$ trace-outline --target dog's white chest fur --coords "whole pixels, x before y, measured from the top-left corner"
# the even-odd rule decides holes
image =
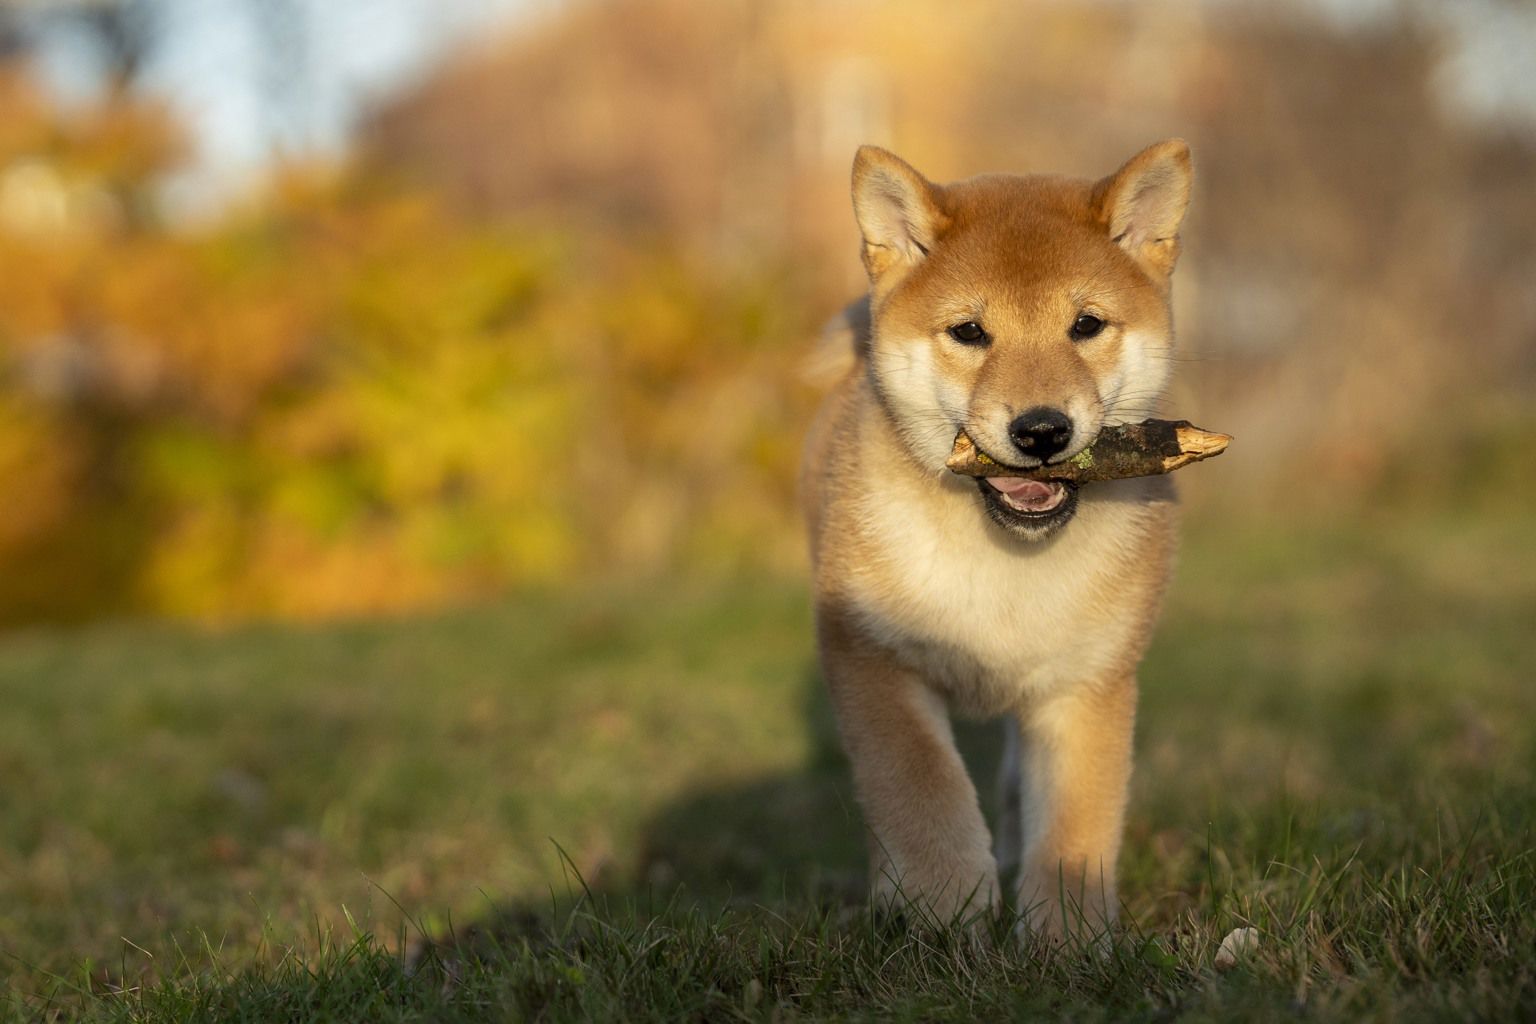
[[[1010,536],[987,520],[971,481],[954,480],[901,501],[888,492],[859,502],[862,564],[852,567],[848,596],[865,627],[903,661],[945,692],[958,711],[992,715],[1079,682],[1099,679],[1126,660],[1147,606],[1146,588],[1128,580],[1147,532],[1148,506],[1112,484],[1095,497],[1085,491],[1075,519],[1046,542],[1029,542]]]

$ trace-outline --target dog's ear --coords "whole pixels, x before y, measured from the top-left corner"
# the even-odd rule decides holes
[[[1098,215],[1113,239],[1146,268],[1163,277],[1171,273],[1179,255],[1179,229],[1189,201],[1192,179],[1192,162],[1187,144],[1182,139],[1170,139],[1151,145],[1133,157],[1116,173],[1098,183],[1093,192]]]
[[[853,164],[852,185],[853,206],[863,241],[863,260],[872,282],[877,282],[891,270],[914,266],[923,259],[949,223],[940,203],[940,190],[899,157],[879,147],[866,145],[858,150]]]

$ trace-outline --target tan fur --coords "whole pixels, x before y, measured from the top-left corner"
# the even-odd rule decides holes
[[[1174,504],[1166,477],[1083,486],[1075,517],[1048,538],[1020,535],[988,519],[976,484],[943,467],[961,426],[986,450],[1008,452],[1007,422],[1025,408],[1043,404],[1064,409],[1076,424],[1067,455],[1087,446],[1103,425],[1148,417],[1166,385],[1172,339],[1168,280],[1178,253],[1177,229],[1189,192],[1188,150],[1177,141],[1151,147],[1103,182],[993,175],[939,187],[886,151],[864,147],[855,162],[854,197],[872,287],[868,305],[845,313],[838,327],[848,362],[808,437],[802,489],[812,549],[820,654],[871,838],[876,895],[913,902],[943,917],[999,902],[998,861],[1020,864],[1019,903],[1033,926],[1051,936],[1103,925],[1115,915],[1114,875],[1129,775],[1137,663],[1147,643],[1174,551]],[[1016,733],[1009,753],[1022,778],[1007,778],[997,858],[948,724],[948,712],[1008,718]],[[983,323],[993,340],[984,348],[958,344],[945,332],[968,319]],[[1066,328],[1085,310],[1110,324],[1096,339],[1073,341]]]

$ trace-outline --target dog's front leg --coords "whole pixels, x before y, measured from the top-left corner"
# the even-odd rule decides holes
[[[1086,685],[1036,704],[1020,714],[1024,849],[1018,905],[1030,930],[1054,938],[1092,938],[1104,934],[1117,915],[1116,872],[1130,772],[1136,696],[1135,678],[1129,675],[1102,685]]]
[[[941,698],[914,673],[898,665],[886,653],[824,620],[821,625],[823,664],[843,740],[850,760],[857,794],[871,833],[873,885],[877,900],[913,904],[944,922],[970,916],[997,903],[997,873],[976,792],[955,745],[947,711]]]

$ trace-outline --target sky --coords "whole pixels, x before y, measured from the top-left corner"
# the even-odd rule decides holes
[[[352,126],[377,96],[403,88],[446,50],[498,31],[568,0],[11,0],[25,12],[41,74],[64,101],[88,101],[100,85],[102,64],[91,34],[57,12],[114,1],[128,8],[151,41],[137,87],[169,100],[191,128],[197,155],[189,170],[168,186],[170,206],[194,213],[246,191],[276,156],[333,154],[345,149]],[[1526,0],[1290,0],[1293,9],[1310,12],[1341,31],[1355,31],[1412,10],[1449,29],[1451,43],[1441,68],[1440,87],[1446,104],[1464,117],[1502,121],[1536,133],[1536,4]],[[1263,0],[1204,0],[1213,7]]]
[[[196,155],[191,169],[170,184],[169,202],[194,212],[245,190],[277,156],[327,154],[342,151],[358,118],[376,97],[399,89],[430,66],[441,53],[551,5],[549,0],[122,0],[150,42],[136,87],[170,101],[191,129]],[[88,102],[100,88],[103,63],[94,34],[61,12],[74,0],[51,0],[55,12],[29,18],[37,68],[54,93],[66,102]]]

